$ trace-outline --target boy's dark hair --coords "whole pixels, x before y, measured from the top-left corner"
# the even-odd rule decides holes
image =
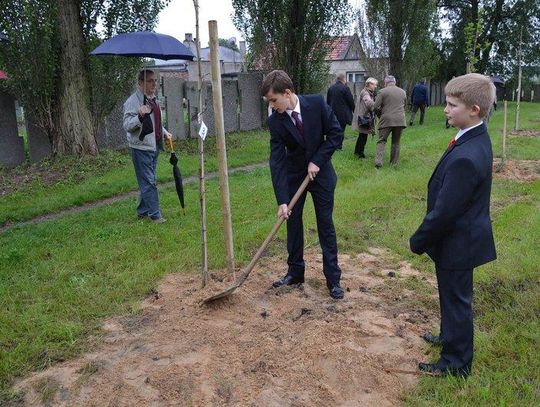
[[[272,70],[264,79],[261,88],[261,93],[263,97],[271,90],[275,93],[284,94],[287,88],[294,93],[294,87],[293,83],[291,79],[285,71],[281,70]]]
[[[138,75],[138,81],[140,82],[145,80],[145,77],[151,74],[154,74],[154,71],[149,69],[144,69],[140,71]]]

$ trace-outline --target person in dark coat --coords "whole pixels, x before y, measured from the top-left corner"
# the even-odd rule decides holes
[[[288,204],[308,174],[311,181],[307,188],[312,197],[316,216],[318,234],[323,256],[323,270],[330,296],[335,299],[343,299],[344,293],[340,285],[341,270],[338,265],[337,242],[333,219],[334,195],[337,179],[331,160],[334,151],[342,148],[343,131],[336,117],[321,95],[296,95],[292,81],[284,71],[276,70],[266,75],[261,88],[261,92],[274,110],[267,120],[270,133],[270,167],[273,186],[278,206],[278,217],[287,218],[287,230],[288,270],[285,276],[273,283],[273,287],[304,283],[305,264],[303,256],[304,240],[302,215],[307,192],[303,193],[293,210],[289,211]]]
[[[445,113],[451,125],[459,129],[439,161],[428,183],[427,213],[418,229],[410,239],[410,250],[417,254],[427,253],[435,263],[440,303],[441,320],[439,337],[427,333],[423,338],[430,343],[442,345],[440,357],[436,363],[419,363],[419,370],[439,375],[451,374],[466,377],[471,373],[473,357],[473,268],[496,259],[496,254],[490,215],[490,198],[492,182],[493,153],[490,138],[482,118],[486,116],[493,103],[495,88],[489,79],[479,74],[468,74],[453,79],[445,86],[446,104]]]
[[[420,109],[420,117],[419,124],[423,126],[425,114],[425,110],[429,105],[429,91],[425,83],[425,79],[421,79],[414,87],[411,96],[411,105],[412,105],[409,125],[413,127],[416,112]]]
[[[346,84],[345,75],[341,73],[337,75],[335,83],[327,90],[327,103],[332,109],[338,120],[343,131],[345,130],[346,125],[352,123],[352,117],[355,106],[353,96],[349,88]]]

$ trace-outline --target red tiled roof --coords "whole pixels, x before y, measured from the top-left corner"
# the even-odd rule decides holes
[[[350,44],[352,36],[341,36],[339,37],[335,37],[330,40],[328,46],[329,50],[325,59],[328,60],[338,60],[342,59]]]
[[[325,60],[342,60],[348,49],[353,36],[340,36],[331,38],[326,44],[328,44],[328,51]],[[251,66],[251,69],[258,70],[267,70],[274,69],[271,65],[272,56],[275,52],[275,48],[273,44],[267,44],[265,51],[260,53],[259,57],[254,60]]]

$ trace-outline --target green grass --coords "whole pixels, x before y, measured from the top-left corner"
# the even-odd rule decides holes
[[[75,355],[88,348],[87,337],[98,332],[102,318],[115,314],[136,313],[141,299],[151,291],[165,274],[173,272],[196,273],[199,267],[199,222],[197,185],[186,186],[187,216],[181,216],[173,188],[161,189],[162,208],[168,222],[161,226],[134,219],[135,198],[43,223],[14,228],[0,235],[0,404],[16,397],[8,389],[13,379]],[[475,358],[473,376],[468,380],[424,378],[404,402],[409,405],[539,405],[540,362],[538,357],[540,302],[540,207],[540,181],[524,185],[495,178],[493,185],[493,218],[498,260],[475,270]],[[445,129],[440,107],[428,109],[426,126],[409,128],[403,136],[401,162],[397,168],[388,167],[388,146],[383,169],[377,170],[373,166],[374,140],[367,144],[368,159],[360,161],[352,157],[356,137],[348,130],[343,152],[336,152],[333,160],[339,177],[334,218],[341,252],[358,252],[373,245],[386,247],[424,272],[433,272],[433,265],[427,257],[414,256],[407,250],[407,241],[420,222],[425,211],[426,185],[432,170],[455,130]],[[264,168],[249,174],[239,174],[229,177],[237,265],[246,264],[275,221],[276,206],[268,169]],[[212,269],[225,267],[225,258],[218,181],[207,181],[208,191],[209,264]],[[240,145],[229,150],[229,164],[267,159],[269,137],[263,133],[247,141],[238,136]],[[540,150],[537,139],[509,139],[510,158],[538,158]],[[122,171],[117,169],[96,178],[109,187],[109,195],[123,183],[134,186],[132,170],[128,164]],[[539,128],[540,105],[524,103],[522,107],[522,128]],[[20,199],[21,213],[30,214],[28,207],[36,205],[46,211],[48,199],[39,188],[28,192],[29,200]],[[490,127],[495,153],[499,152],[502,114],[500,109],[491,119]],[[305,217],[305,229],[316,229],[312,203],[308,200]],[[280,230],[280,241],[271,245],[271,253],[283,252],[285,231]],[[185,168],[196,172],[196,156],[184,156]],[[81,187],[80,192],[87,200],[100,198],[93,192]],[[306,245],[316,245],[316,233],[306,233]],[[71,184],[58,192],[66,196],[78,185]],[[162,162],[159,176],[163,181],[168,163]],[[101,185],[89,177],[85,185]],[[63,206],[60,200],[54,208]]]
[[[78,159],[71,157],[67,157],[45,162],[38,167],[42,171],[50,170],[62,173],[63,177],[51,185],[44,182],[38,177],[36,181],[23,187],[17,186],[17,191],[0,199],[0,225],[6,223],[27,220],[40,215],[95,201],[137,189],[132,162],[128,153],[104,152],[101,156]],[[237,167],[263,161],[268,159],[269,145],[265,131],[245,132],[227,134],[228,162],[229,167]],[[198,174],[199,162],[197,151],[197,139],[178,141],[174,146],[179,153],[180,162],[179,164],[183,177]],[[218,171],[218,164],[216,153],[215,138],[209,138],[205,144],[206,172]],[[168,162],[169,154],[160,154],[158,169],[158,182],[172,181],[171,166]],[[35,171],[37,166],[27,165],[13,170],[0,169],[0,175],[8,183],[11,174],[23,177],[27,169]]]

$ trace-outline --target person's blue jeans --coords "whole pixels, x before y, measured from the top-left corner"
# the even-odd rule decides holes
[[[136,176],[140,191],[139,203],[136,210],[139,216],[148,216],[153,219],[157,219],[161,217],[159,202],[159,197],[157,187],[156,167],[159,154],[159,150],[153,151],[140,150],[132,148],[131,150],[132,160],[134,165]]]

